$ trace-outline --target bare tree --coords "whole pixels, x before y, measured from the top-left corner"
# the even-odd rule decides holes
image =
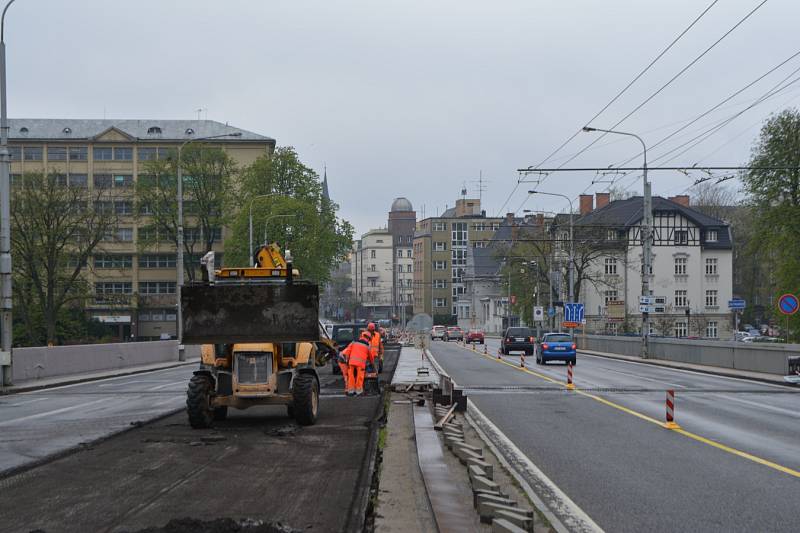
[[[89,191],[85,184],[68,184],[66,175],[34,173],[26,173],[12,189],[11,210],[11,228],[16,294],[21,306],[16,307],[30,341],[43,338],[49,343],[56,343],[56,323],[60,313],[72,304],[81,304],[91,292],[83,275],[90,257],[102,240],[114,237],[117,219],[113,208],[109,209],[109,202],[104,200],[102,190]]]
[[[709,182],[704,182],[699,184],[693,189],[692,200],[692,207],[705,214],[716,219],[730,221],[736,207],[739,202],[736,191],[731,188]]]

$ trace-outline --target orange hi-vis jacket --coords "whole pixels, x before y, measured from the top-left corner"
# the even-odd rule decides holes
[[[342,353],[348,357],[348,365],[364,368],[368,360],[371,360],[370,346],[367,341],[360,339],[355,341],[354,341],[344,349]]]
[[[379,332],[375,331],[372,334],[370,341],[370,345],[371,361],[372,361],[382,353],[383,348]]]

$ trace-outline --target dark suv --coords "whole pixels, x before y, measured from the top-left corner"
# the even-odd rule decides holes
[[[519,351],[523,352],[527,355],[532,355],[534,352],[534,344],[535,340],[533,331],[529,328],[525,327],[511,327],[506,329],[501,340],[501,345],[500,350],[502,354],[508,355],[512,351]]]
[[[335,343],[338,351],[340,351],[347,347],[352,341],[358,339],[362,330],[366,330],[366,324],[334,324],[331,333],[331,338]],[[341,373],[338,363],[332,358],[332,373],[337,375]]]

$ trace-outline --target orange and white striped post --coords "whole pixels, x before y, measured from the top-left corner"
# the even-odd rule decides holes
[[[520,366],[521,368],[525,368],[525,354],[524,351],[521,355],[520,353]]]
[[[680,427],[674,420],[674,413],[675,399],[674,390],[666,390],[666,420],[665,427],[669,429],[679,429]]]
[[[488,354],[488,347],[485,343],[484,346],[484,354]]]
[[[567,373],[567,386],[566,384],[567,389],[573,390],[574,389],[573,378],[573,367],[571,362],[568,362]]]

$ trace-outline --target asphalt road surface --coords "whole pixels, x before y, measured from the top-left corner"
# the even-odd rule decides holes
[[[301,427],[286,416],[286,406],[262,406],[243,411],[231,410],[227,419],[206,430],[191,430],[184,411],[102,441],[36,467],[0,479],[0,531],[23,532],[39,529],[47,532],[132,531],[151,526],[162,526],[172,519],[188,517],[207,521],[224,518],[278,521],[294,529],[317,531],[342,531],[350,522],[358,492],[374,419],[379,412],[380,396],[349,398],[343,395],[341,376],[332,376],[330,366],[320,369],[321,393],[319,418],[315,426]],[[147,409],[147,395],[121,393],[126,390],[159,386],[151,382],[135,384],[133,380],[161,379],[163,388],[153,391],[153,400],[167,404],[171,393],[178,404],[185,401],[186,380],[193,367],[177,371],[146,374],[91,384],[100,402],[79,408],[75,407],[93,399],[81,386],[82,399],[64,398],[62,406],[76,408],[61,413],[109,427],[102,421],[109,417],[130,423],[137,414],[103,413],[97,406],[134,396],[142,409]],[[69,425],[61,428],[55,423],[39,430],[40,439],[71,433]],[[389,382],[399,352],[387,350],[383,379]],[[53,412],[45,409],[39,412],[21,411],[2,420],[19,422],[8,427],[25,427],[21,417]],[[44,398],[54,398],[55,390],[39,392]],[[7,402],[32,395],[18,395],[2,399]],[[86,437],[83,421],[75,431]],[[51,414],[26,420],[49,420]],[[29,436],[25,443],[36,446]]]
[[[796,389],[579,354],[573,375],[577,391],[565,391],[566,367],[562,362],[539,367],[531,356],[526,358],[527,372],[519,369],[519,355],[497,357],[498,339],[487,339],[488,357],[450,343],[432,342],[431,353],[485,415],[557,485],[600,526],[607,531],[798,531],[797,504],[800,500],[800,396]],[[676,390],[676,419],[682,430],[665,430],[665,389]]]

